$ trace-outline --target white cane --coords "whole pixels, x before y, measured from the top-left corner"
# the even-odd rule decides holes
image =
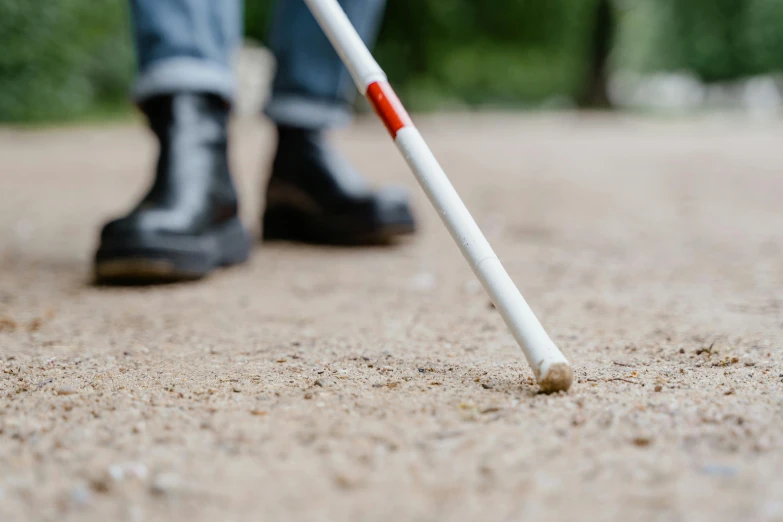
[[[570,364],[548,335],[505,270],[449,180],[387,81],[386,75],[375,60],[336,0],[304,0],[349,71],[359,91],[366,96],[384,123],[399,149],[466,259],[484,287],[526,356],[542,391],[547,392],[566,391],[571,386],[573,375]]]

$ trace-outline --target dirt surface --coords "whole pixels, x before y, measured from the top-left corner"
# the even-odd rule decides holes
[[[576,380],[569,394],[540,395],[521,354],[378,123],[367,119],[335,137],[339,146],[377,182],[402,181],[417,197],[423,233],[397,249],[324,249],[287,245],[259,246],[251,262],[198,283],[152,288],[106,289],[89,286],[89,263],[101,221],[124,210],[145,187],[154,145],[141,126],[0,132],[0,520],[186,520],[419,521],[566,520],[769,521],[783,519],[783,125],[722,120],[660,121],[563,114],[551,116],[442,116],[419,119],[420,127],[508,269],[557,343],[574,363]],[[257,230],[261,176],[270,160],[270,129],[260,122],[237,123],[233,148],[247,222]]]

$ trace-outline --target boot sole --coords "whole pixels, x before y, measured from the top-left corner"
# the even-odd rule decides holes
[[[373,223],[352,217],[336,218],[306,213],[297,208],[284,206],[265,210],[262,225],[263,242],[281,241],[298,242],[310,244],[335,245],[340,246],[390,245],[405,237],[415,233],[415,224],[412,217],[406,216],[396,220],[382,223]]]
[[[240,220],[236,218],[199,236],[171,236],[151,235],[132,237],[104,238],[95,256],[94,275],[97,284],[148,284],[194,280],[202,278],[217,268],[241,263],[247,260],[250,254],[250,239]]]

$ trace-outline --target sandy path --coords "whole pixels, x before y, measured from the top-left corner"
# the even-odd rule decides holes
[[[140,126],[0,133],[0,520],[300,520],[307,521],[570,520],[783,521],[783,125],[711,120],[677,122],[562,116],[505,117],[487,115],[422,118],[419,125],[509,270],[556,341],[574,362],[578,379],[569,395],[538,396],[523,358],[380,127],[370,119],[337,136],[341,148],[378,181],[403,180],[419,198],[423,232],[414,242],[393,250],[320,249],[289,246],[260,247],[251,263],[196,284],[160,288],[98,289],[87,286],[89,261],[99,222],[126,207],[145,185],[153,144]],[[257,224],[260,166],[269,162],[269,129],[258,123],[238,123],[234,149],[248,224]]]

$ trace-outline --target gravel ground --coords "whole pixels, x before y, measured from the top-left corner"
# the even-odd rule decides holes
[[[574,363],[576,379],[569,394],[540,395],[521,354],[377,122],[366,119],[335,137],[339,146],[377,182],[403,181],[418,199],[423,232],[411,242],[394,249],[324,249],[289,245],[259,246],[251,263],[193,284],[148,288],[96,288],[89,285],[89,263],[101,221],[123,210],[145,187],[154,148],[142,126],[119,126],[0,132],[0,520],[184,520],[419,521],[462,520],[783,521],[783,124],[712,118],[672,121],[565,114],[516,116],[486,114],[420,117],[420,127],[508,269],[557,343]],[[271,158],[270,129],[264,123],[237,122],[233,152],[248,224],[257,230],[262,173]]]

